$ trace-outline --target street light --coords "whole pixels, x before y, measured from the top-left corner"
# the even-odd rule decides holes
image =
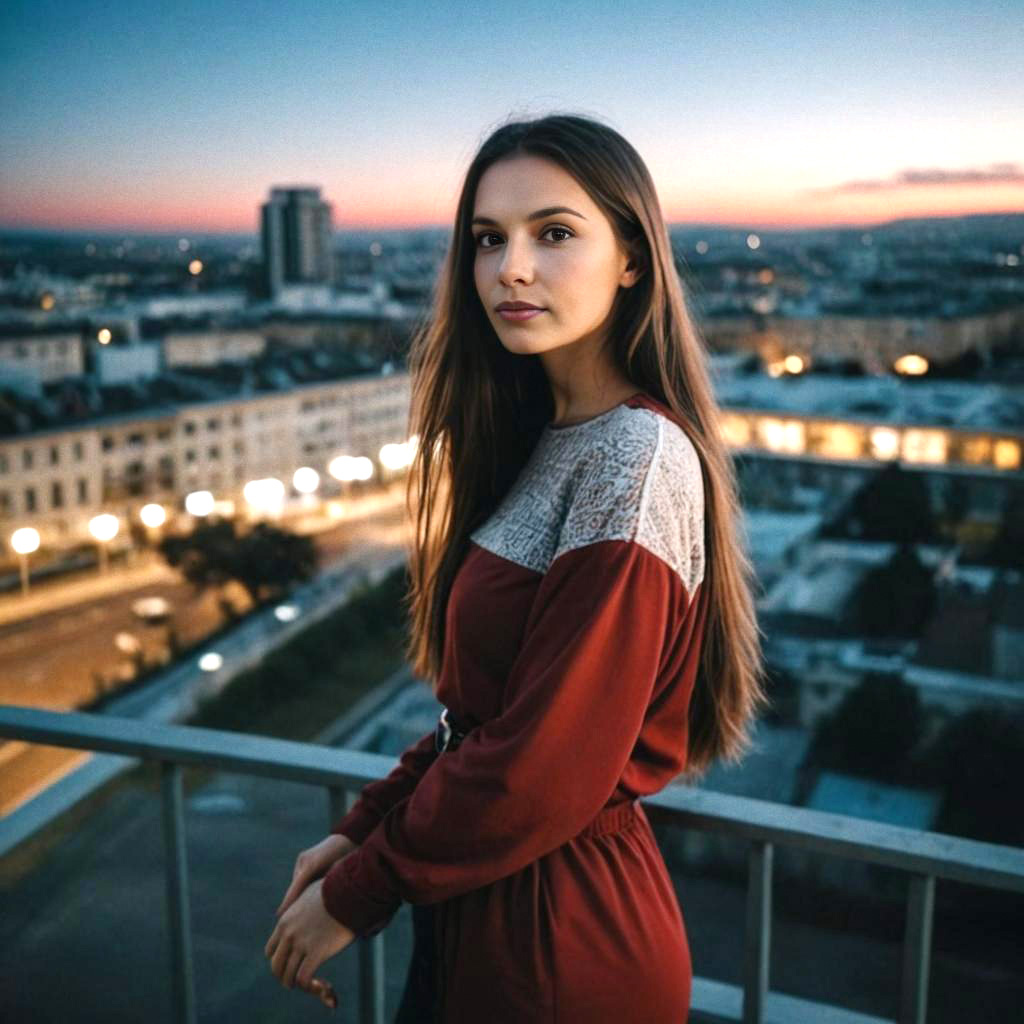
[[[99,544],[100,560],[100,572],[104,574],[107,570],[107,543],[115,537],[119,528],[119,522],[117,517],[108,513],[94,516],[89,523],[90,531]]]
[[[257,513],[262,512],[279,515],[285,492],[284,484],[276,478],[267,478],[250,481],[243,487],[243,495],[253,512]]]
[[[204,517],[210,514],[214,506],[214,498],[211,492],[206,490],[202,490],[189,493],[185,499],[185,507],[187,512],[194,517]]]
[[[40,544],[40,537],[38,531],[33,528],[26,527],[15,530],[10,539],[11,546],[19,556],[21,576],[22,592],[27,595],[29,588],[28,561],[27,556],[38,549]]]

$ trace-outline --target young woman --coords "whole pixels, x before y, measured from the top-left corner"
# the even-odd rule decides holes
[[[673,887],[640,800],[678,777],[700,778],[714,759],[738,760],[749,747],[748,726],[766,699],[752,593],[752,568],[737,536],[738,502],[731,460],[720,436],[702,341],[687,309],[654,186],[642,158],[615,130],[587,117],[562,114],[502,125],[483,143],[467,173],[431,316],[413,340],[411,427],[420,439],[407,496],[415,492],[416,540],[410,555],[411,663],[446,707],[437,729],[406,750],[391,775],[370,785],[323,842],[300,855],[266,952],[281,983],[318,993],[331,1006],[333,994],[313,973],[330,956],[387,925],[403,900],[413,903],[417,945],[399,1019],[450,1022],[680,1024],[688,1016],[692,973],[688,940]]]

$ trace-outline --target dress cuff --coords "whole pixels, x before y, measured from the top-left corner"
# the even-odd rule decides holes
[[[334,864],[324,877],[321,889],[322,903],[329,914],[359,937],[369,937],[384,929],[402,904],[400,900],[381,900],[369,894],[355,879],[359,866],[360,851],[358,849]]]

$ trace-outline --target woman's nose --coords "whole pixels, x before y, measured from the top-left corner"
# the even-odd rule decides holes
[[[503,253],[499,270],[499,280],[506,288],[516,281],[528,281],[532,279],[533,269],[532,259],[530,255],[528,243],[519,243],[507,242]]]

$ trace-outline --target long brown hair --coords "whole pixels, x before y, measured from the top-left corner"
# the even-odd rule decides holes
[[[579,114],[553,114],[532,120],[504,122],[483,142],[467,170],[456,210],[453,236],[435,286],[429,315],[414,330],[409,357],[412,389],[409,428],[419,439],[407,482],[406,503],[415,527],[409,562],[410,639],[406,653],[414,671],[435,686],[441,669],[448,597],[455,574],[468,549],[470,533],[490,515],[515,480],[554,411],[553,397],[539,356],[510,354],[501,344],[476,293],[471,225],[477,187],[484,172],[496,161],[524,153],[554,161],[575,178],[607,216],[621,242],[639,263],[642,275],[631,288],[620,288],[613,307],[610,353],[628,380],[669,407],[690,437],[700,457],[704,479],[707,613],[700,666],[690,706],[686,776],[699,779],[715,759],[738,761],[751,745],[747,729],[760,706],[770,703],[761,683],[762,664],[760,638],[753,603],[754,570],[736,532],[740,512],[734,465],[718,430],[718,411],[707,369],[705,344],[688,309],[652,177],[637,151],[614,129]]]

